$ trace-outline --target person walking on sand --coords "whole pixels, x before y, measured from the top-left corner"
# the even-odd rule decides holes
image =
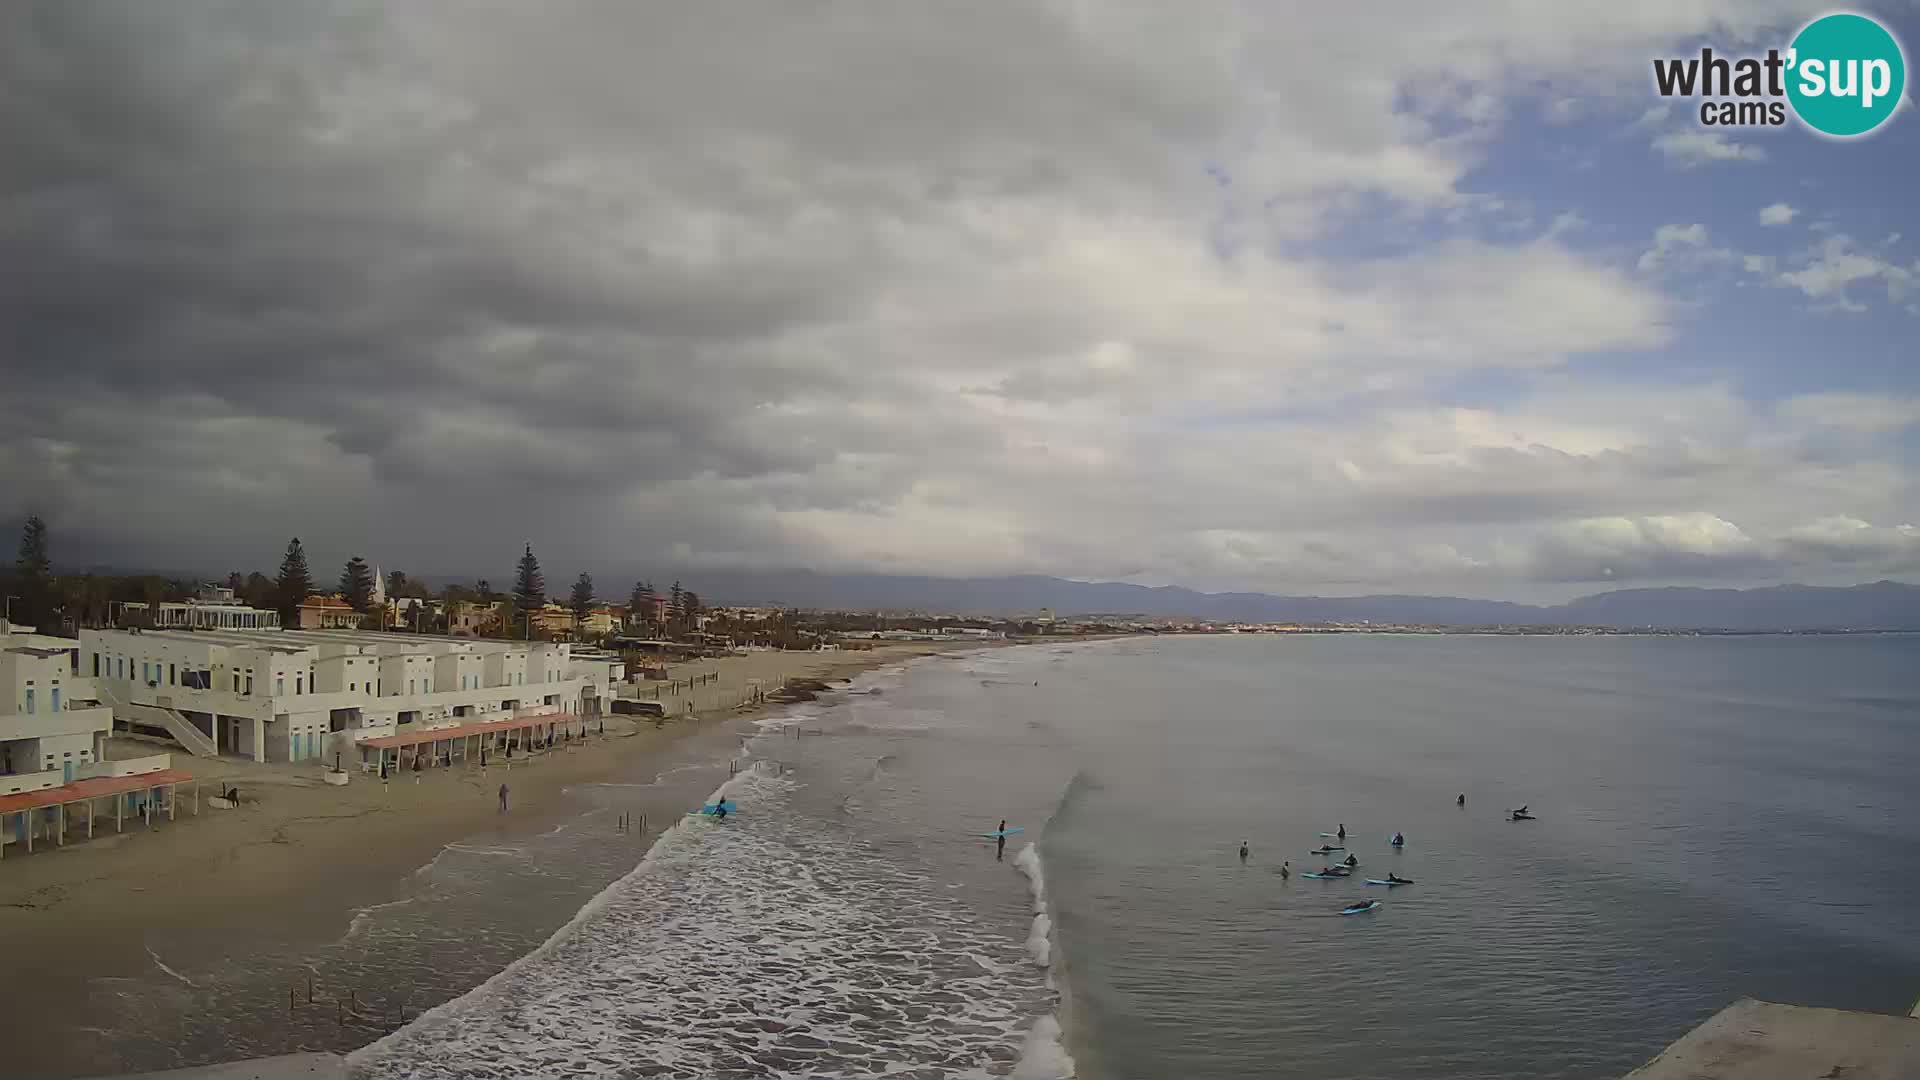
[[[509,809],[509,786],[503,782],[498,789],[498,811],[505,814]]]

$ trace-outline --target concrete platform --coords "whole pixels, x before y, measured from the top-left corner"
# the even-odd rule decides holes
[[[304,1053],[183,1069],[124,1075],[110,1080],[346,1080],[348,1074],[344,1059],[337,1055],[326,1053]]]
[[[1694,1029],[1649,1063],[1627,1075],[1629,1080],[1912,1080],[1920,1077],[1920,1018],[1803,1007],[1741,999]]]

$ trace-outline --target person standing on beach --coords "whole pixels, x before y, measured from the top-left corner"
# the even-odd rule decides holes
[[[507,784],[503,782],[498,789],[499,812],[502,813],[508,812],[509,806],[509,788]]]

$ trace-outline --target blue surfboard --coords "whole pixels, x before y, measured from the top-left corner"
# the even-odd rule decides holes
[[[723,807],[730,814],[737,812],[737,805],[729,800],[718,804],[708,804],[693,813],[700,815],[716,816],[719,809]]]
[[[983,838],[992,839],[1008,836],[1024,832],[1024,827],[1015,826],[1002,830],[998,830],[984,834],[980,834]]]

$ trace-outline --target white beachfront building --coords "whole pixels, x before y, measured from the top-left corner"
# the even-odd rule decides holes
[[[593,716],[607,712],[621,666],[602,660],[575,660],[567,644],[464,639],[358,630],[82,630],[78,672],[92,679],[117,717],[135,727],[166,732],[188,750],[198,755],[235,754],[260,762],[333,761],[336,754],[355,758],[355,743],[365,739],[446,729],[537,714]]]
[[[101,760],[112,726],[111,711],[96,700],[92,680],[78,674],[78,641],[36,634],[31,627],[15,626],[0,620],[0,796],[57,786],[88,774],[87,767]]]
[[[183,602],[161,602],[150,609],[147,603],[133,602],[120,605],[122,622],[132,622],[136,616],[144,616],[148,625],[155,629],[271,629],[280,626],[279,612],[251,607],[237,599],[232,588],[208,585],[202,587],[194,599]]]

